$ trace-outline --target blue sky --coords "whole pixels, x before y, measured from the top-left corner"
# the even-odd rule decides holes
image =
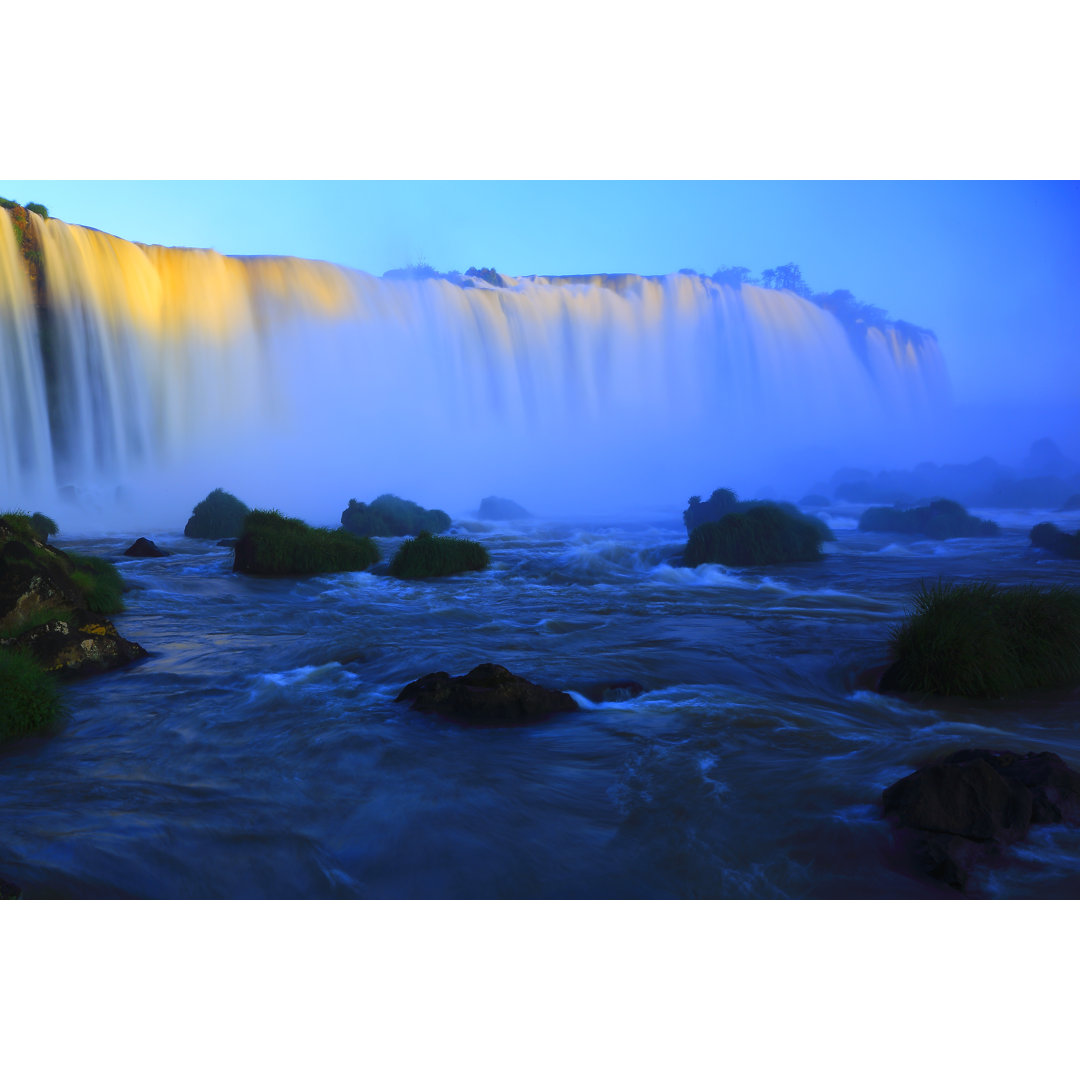
[[[283,254],[328,260],[376,273],[422,259],[443,270],[486,264],[511,275],[627,271],[656,275],[688,267],[710,272],[722,264],[746,265],[756,272],[782,262],[796,261],[814,289],[848,288],[860,298],[938,333],[960,402],[981,404],[1080,400],[1077,347],[1080,336],[1080,182],[575,181],[571,182],[208,181],[124,182],[0,181],[0,195],[43,202],[55,216],[146,243],[214,248],[226,254]]]

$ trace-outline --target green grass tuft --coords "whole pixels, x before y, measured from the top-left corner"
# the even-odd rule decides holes
[[[114,614],[123,611],[123,580],[115,565],[102,558],[68,553],[74,568],[71,574],[71,580],[84,593],[86,607],[91,611],[101,614]]]
[[[363,570],[380,559],[378,548],[370,538],[352,536],[348,531],[313,527],[298,519],[285,517],[278,511],[253,510],[246,517],[235,551],[234,570],[245,573],[275,576],[285,576]]]
[[[195,506],[184,530],[185,536],[203,539],[219,539],[239,536],[250,508],[235,496],[218,487]]]
[[[982,698],[1001,697],[1027,690],[1057,687],[1080,681],[1080,590],[1063,586],[1041,587],[1034,586],[1002,587],[990,582],[947,584],[940,582],[931,586],[923,585],[914,599],[911,618],[893,631],[892,642],[895,662],[882,679],[882,689]]]
[[[478,542],[466,539],[451,537],[437,537],[422,531],[417,537],[405,541],[398,550],[390,565],[390,573],[398,578],[411,579],[445,576],[467,571],[485,570],[490,562],[488,551]]]
[[[822,522],[779,505],[752,505],[743,512],[729,512],[719,520],[697,526],[691,532],[684,555],[684,565],[693,568],[703,563],[720,563],[733,566],[755,566],[822,559],[821,542],[832,535]]]
[[[350,532],[360,536],[415,536],[424,531],[435,533],[445,532],[451,525],[451,518],[442,510],[426,510],[414,502],[402,499],[392,494],[382,494],[369,505],[352,499],[341,517],[342,526]]]
[[[47,730],[63,717],[64,710],[63,702],[54,678],[42,670],[31,657],[13,648],[0,649],[0,740],[13,739]]]

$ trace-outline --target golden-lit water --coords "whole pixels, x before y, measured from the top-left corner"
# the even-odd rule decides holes
[[[234,258],[212,251],[137,244],[96,230],[31,216],[44,260],[45,312],[38,327],[5,212],[0,213],[0,385],[5,421],[0,441],[7,487],[22,501],[59,513],[57,489],[87,505],[114,501],[118,486],[143,501],[162,483],[185,497],[229,479],[206,468],[231,468],[251,486],[270,464],[275,474],[339,470],[335,487],[397,443],[390,482],[416,483],[423,463],[436,456],[452,475],[471,475],[482,489],[497,490],[508,482],[521,497],[544,501],[552,472],[576,479],[580,493],[610,488],[614,469],[633,469],[638,487],[660,493],[696,450],[763,463],[773,454],[824,441],[853,447],[904,439],[913,421],[947,400],[943,361],[931,336],[909,341],[891,328],[868,330],[860,353],[832,315],[793,294],[748,286],[736,290],[695,275],[510,278],[503,289],[469,279],[389,280],[322,262],[290,258]],[[512,482],[525,475],[535,489]]]

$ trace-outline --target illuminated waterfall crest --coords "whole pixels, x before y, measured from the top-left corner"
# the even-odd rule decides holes
[[[197,461],[216,463],[217,474],[191,480],[193,491],[215,486],[230,469],[301,484],[337,472],[345,486],[338,496],[370,497],[394,482],[417,485],[434,471],[478,495],[501,486],[518,495],[527,480],[556,475],[596,488],[621,471],[660,476],[705,453],[720,463],[773,448],[848,436],[879,437],[942,403],[947,395],[943,361],[931,335],[905,336],[894,327],[868,328],[857,342],[830,313],[790,293],[748,286],[733,288],[696,275],[508,279],[504,289],[458,275],[417,280],[387,280],[324,263],[288,258],[232,258],[210,251],[141,246],[98,231],[32,216],[44,264],[44,294],[37,309],[7,215],[0,210],[0,474],[7,492],[48,505],[57,487],[102,493],[151,469],[163,477]]]

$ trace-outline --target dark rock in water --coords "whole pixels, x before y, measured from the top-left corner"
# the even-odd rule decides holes
[[[1060,756],[1050,752],[1033,752],[1021,754],[1005,751],[998,752],[982,749],[959,750],[944,759],[943,765],[962,765],[975,760],[985,761],[1004,778],[1021,783],[1032,796],[1032,809],[1031,824],[1056,823],[1080,824],[1080,773],[1068,767]]]
[[[1013,752],[970,749],[956,752],[901,779],[883,792],[884,814],[900,827],[914,864],[922,873],[962,890],[975,863],[1000,853],[1003,845],[1022,839],[1032,824],[1061,823],[1080,824],[1080,773],[1069,768],[1059,756],[1048,752],[1018,754]]]
[[[627,701],[637,697],[645,692],[645,688],[638,682],[630,680],[591,684],[580,691],[584,697],[595,703],[606,703]]]
[[[528,511],[511,499],[493,496],[482,499],[476,516],[482,520],[510,520],[525,519],[533,516]]]
[[[933,539],[946,539],[958,537],[991,537],[999,535],[999,528],[995,522],[970,515],[960,504],[948,499],[935,499],[927,505],[905,509],[898,507],[870,507],[861,515],[858,526],[860,531],[893,532],[926,536]]]
[[[233,495],[218,487],[195,507],[185,527],[184,533],[186,537],[205,539],[216,539],[238,535],[243,531],[245,519],[250,511],[246,504]]]
[[[500,665],[487,663],[476,667],[464,676],[452,677],[445,672],[430,673],[407,685],[395,699],[399,702],[410,702],[411,708],[481,723],[522,723],[557,713],[577,711],[579,705],[565,692],[549,690],[513,674]]]
[[[18,900],[22,898],[22,891],[20,887],[6,881],[0,880],[0,901],[5,900]]]
[[[1080,529],[1074,534],[1067,533],[1052,523],[1043,522],[1036,525],[1030,530],[1029,537],[1030,542],[1033,546],[1050,552],[1060,558],[1080,559]]]
[[[146,657],[148,653],[138,644],[121,637],[109,619],[86,610],[76,610],[41,625],[31,627],[6,643],[30,653],[44,670],[63,675],[79,675],[97,673],[121,667]]]
[[[171,554],[160,549],[155,542],[144,537],[140,537],[123,553],[127,556],[140,557],[165,557]]]

